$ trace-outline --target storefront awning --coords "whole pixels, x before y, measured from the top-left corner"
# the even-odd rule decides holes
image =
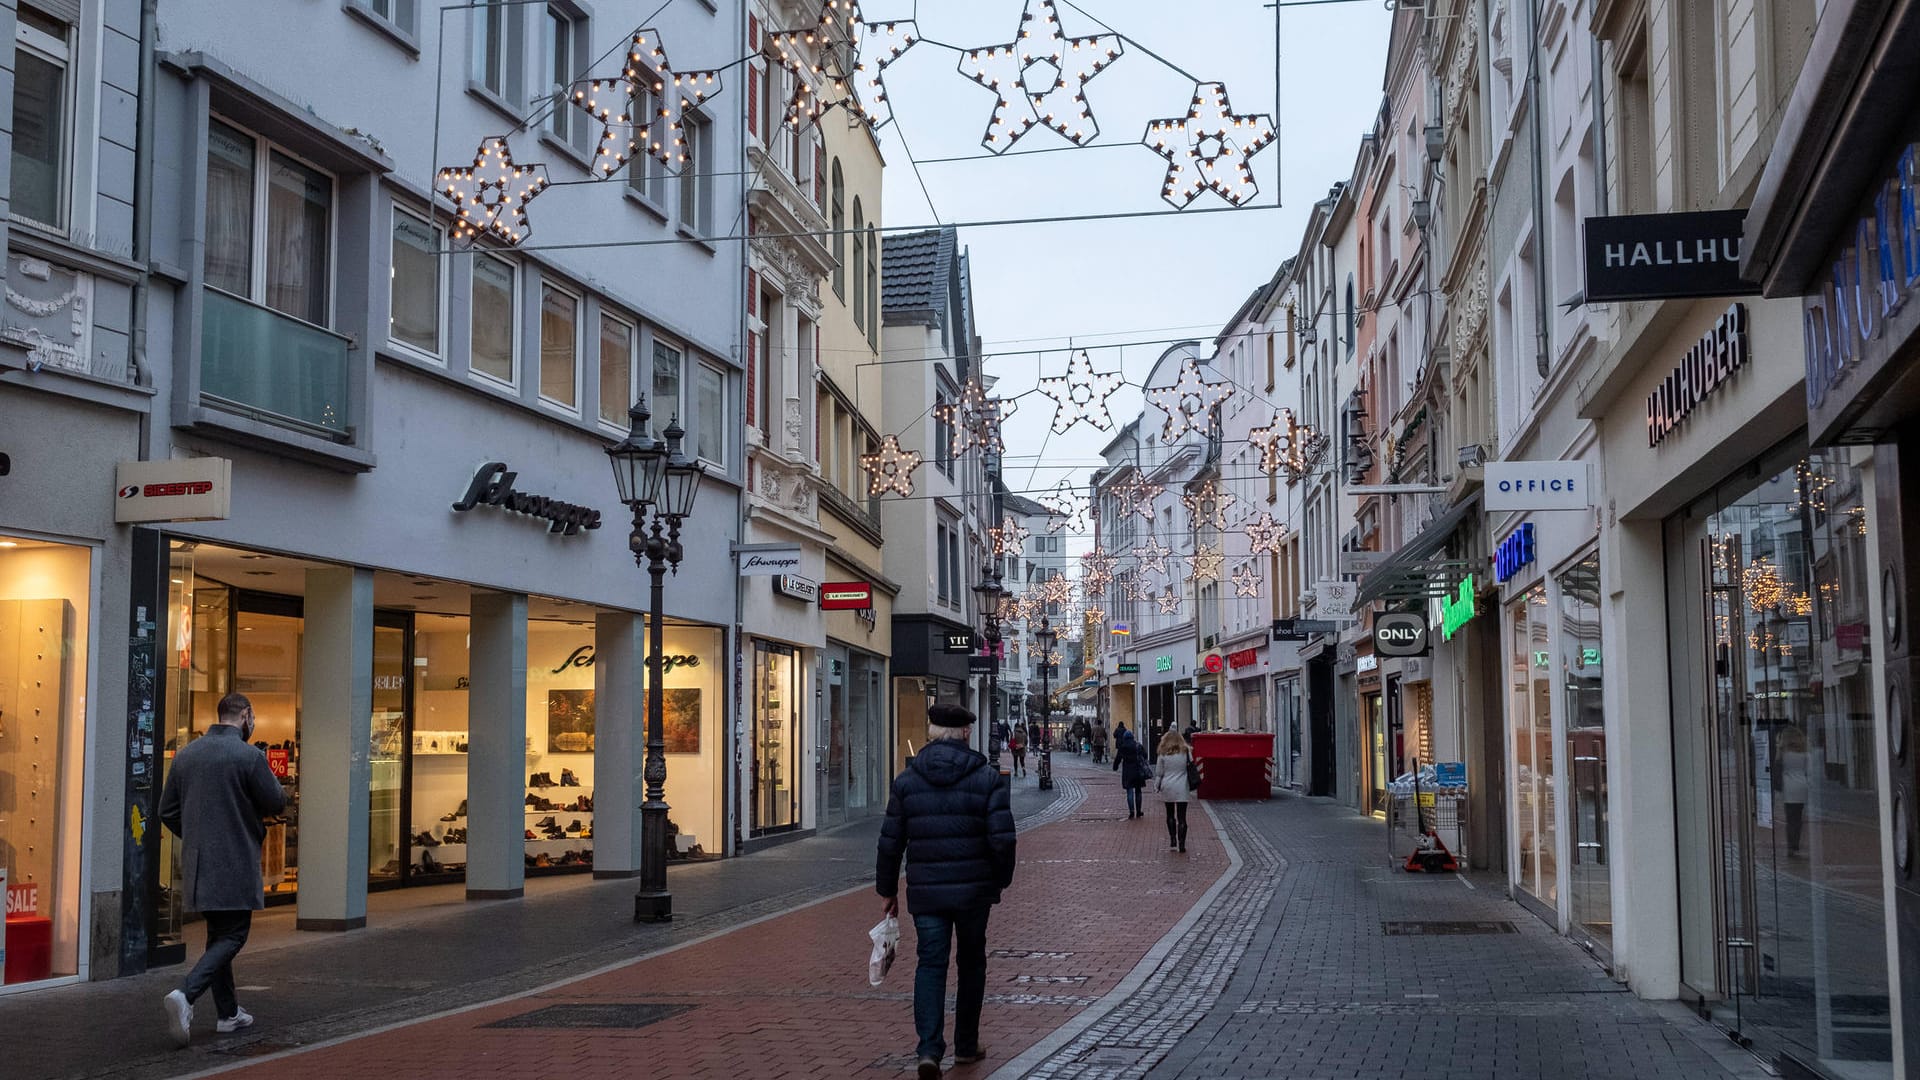
[[[1419,600],[1446,595],[1474,568],[1469,561],[1443,558],[1440,554],[1460,524],[1481,508],[1481,494],[1476,491],[1472,496],[1445,511],[1360,582],[1356,604],[1365,604],[1375,600]]]

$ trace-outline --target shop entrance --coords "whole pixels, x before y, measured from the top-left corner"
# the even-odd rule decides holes
[[[1379,692],[1362,694],[1362,711],[1367,749],[1367,813],[1384,814],[1387,808],[1388,741],[1383,699]]]
[[[1597,952],[1611,958],[1611,902],[1608,842],[1608,795],[1600,616],[1599,554],[1590,553],[1559,576],[1560,618],[1560,659],[1566,755],[1572,799],[1570,806],[1570,901],[1573,932]]]

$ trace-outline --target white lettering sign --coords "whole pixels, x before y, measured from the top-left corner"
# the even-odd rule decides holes
[[[771,546],[739,551],[739,576],[765,576],[776,577],[798,571],[801,566],[801,547],[797,544]]]

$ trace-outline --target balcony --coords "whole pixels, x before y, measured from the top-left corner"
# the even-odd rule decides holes
[[[204,292],[200,382],[202,399],[219,408],[278,422],[340,443],[352,440],[350,341],[347,337],[207,286]]]

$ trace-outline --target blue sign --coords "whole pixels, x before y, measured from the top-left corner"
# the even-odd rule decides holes
[[[1436,786],[1445,787],[1466,787],[1466,769],[1463,762],[1439,762],[1434,764]]]
[[[1496,581],[1504,583],[1516,575],[1521,569],[1535,561],[1536,555],[1535,532],[1532,522],[1523,523],[1500,542],[1495,553]]]

